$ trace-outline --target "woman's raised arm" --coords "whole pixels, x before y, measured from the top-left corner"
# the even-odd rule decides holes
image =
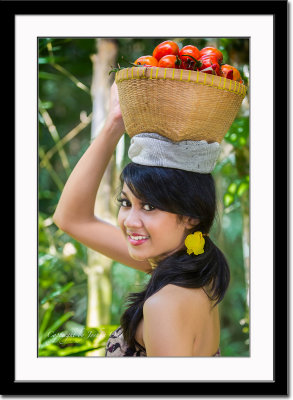
[[[125,130],[119,104],[118,93],[116,84],[114,83],[111,88],[110,109],[106,122],[102,130],[92,143],[76,165],[65,185],[53,217],[54,223],[62,230],[85,245],[121,263],[148,273],[151,269],[150,265],[147,261],[143,262],[132,259],[129,255],[126,242],[120,228],[102,220],[94,214],[95,203],[96,197],[101,181],[114,150]]]

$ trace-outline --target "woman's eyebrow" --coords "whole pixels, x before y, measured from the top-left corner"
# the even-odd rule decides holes
[[[120,194],[122,194],[128,199],[129,199],[128,194],[127,196],[127,192],[126,194],[122,189]],[[146,202],[140,199],[137,199],[142,203],[140,204],[145,204]]]

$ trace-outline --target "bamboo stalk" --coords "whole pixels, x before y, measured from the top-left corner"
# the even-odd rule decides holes
[[[54,123],[53,122],[51,117],[47,111],[40,105],[39,108],[40,112],[51,135],[56,145],[57,145],[60,140],[60,136]],[[60,150],[58,147],[58,152],[63,166],[68,176],[69,176],[70,172],[70,167],[68,159],[65,152],[63,148],[61,146]]]
[[[91,123],[93,114],[91,113],[85,118],[76,126],[61,139],[45,154],[41,163],[41,167],[43,167],[45,163],[51,159],[54,154],[62,148],[62,147],[76,136]]]
[[[60,192],[62,192],[64,185],[63,183],[56,172],[55,171],[50,162],[51,161],[44,161],[43,166],[45,168],[46,168],[53,181],[56,185],[58,188]],[[45,154],[44,150],[40,147],[39,150],[39,154],[42,160]]]

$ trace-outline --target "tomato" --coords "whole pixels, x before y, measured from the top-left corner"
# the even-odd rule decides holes
[[[223,60],[223,55],[220,50],[216,49],[218,48],[210,47],[206,47],[200,50],[200,57],[201,57],[205,55],[212,56],[212,55],[216,57],[219,64],[221,64]]]
[[[167,55],[163,57],[159,60],[158,67],[165,68],[174,68],[179,69],[180,67],[181,61],[179,57],[175,55]]]
[[[232,77],[229,79],[232,79],[240,82],[243,83],[240,73],[236,68],[230,65],[226,64],[225,64],[221,66],[221,70],[222,76],[223,76],[227,77],[227,73],[231,70],[233,71]]]
[[[185,59],[181,59],[181,62],[180,69],[193,70],[193,71],[196,70],[196,65],[195,61],[194,61],[190,58],[185,57],[187,58]]]
[[[213,70],[215,71],[216,75],[220,76],[220,65],[218,63],[214,63],[212,66]]]
[[[233,71],[233,80],[242,81],[241,75],[239,71],[239,70],[234,67],[232,67]]]
[[[221,66],[221,76],[226,77],[228,79],[234,80],[233,79],[233,70],[231,66],[227,64]]]
[[[158,61],[163,57],[167,55],[179,55],[179,49],[178,44],[172,41],[165,41],[156,46],[153,52],[153,57],[155,57]]]
[[[226,70],[221,70],[221,76],[226,77],[228,79],[233,80],[233,69],[224,69]]]
[[[199,62],[201,62],[201,66],[199,68],[200,71],[211,74],[215,74],[219,76],[220,76],[221,72],[220,70],[220,66],[217,61],[217,58],[216,58],[212,56],[204,56],[200,58],[199,57]],[[206,71],[205,71],[208,67],[210,69]]]
[[[180,50],[179,55],[182,62],[180,68],[182,69],[186,69],[195,70],[195,69],[197,65],[195,60],[197,60],[200,56],[200,52],[196,46],[190,45],[186,45]],[[187,56],[189,55],[190,57]]]
[[[218,63],[218,58],[213,54],[205,54],[201,56],[200,56],[199,60],[203,62],[208,62],[210,61],[214,63]]]
[[[142,56],[137,59],[137,60],[133,63],[137,65],[154,66],[158,66],[158,62],[157,59],[152,56],[148,55],[146,56]]]
[[[186,45],[180,50],[179,54],[180,58],[183,54],[188,54],[197,59],[200,57],[200,52],[196,46],[192,45]]]

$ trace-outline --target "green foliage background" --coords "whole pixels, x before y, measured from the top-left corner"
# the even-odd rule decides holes
[[[52,216],[64,185],[70,173],[90,143],[90,122],[86,124],[71,140],[64,141],[72,130],[92,113],[92,99],[90,93],[92,77],[92,64],[90,56],[96,52],[95,39],[61,38],[41,38],[39,42],[39,186],[39,356],[85,356],[90,350],[103,348],[109,335],[119,324],[119,319],[125,307],[124,301],[129,291],[139,291],[147,280],[147,276],[143,273],[113,262],[111,273],[113,292],[111,311],[111,325],[88,329],[86,325],[87,301],[87,277],[85,270],[87,263],[87,249],[82,245],[57,228],[53,223]],[[219,213],[211,235],[227,257],[231,271],[231,284],[223,301],[220,305],[221,325],[221,350],[223,356],[249,356],[249,309],[247,303],[247,293],[248,285],[245,273],[243,245],[243,219],[249,212],[249,114],[247,107],[242,109],[225,137],[225,141],[230,144],[230,152],[217,166],[213,174],[218,185]],[[172,38],[180,45],[193,44],[200,48],[216,44],[224,56],[224,63],[233,65],[238,68],[247,86],[249,77],[249,39],[225,38]],[[156,45],[171,38],[122,38],[117,40],[119,52],[117,60],[121,66],[127,66],[125,59],[132,62],[142,55],[151,54]],[[127,156],[123,163],[128,163]]]

